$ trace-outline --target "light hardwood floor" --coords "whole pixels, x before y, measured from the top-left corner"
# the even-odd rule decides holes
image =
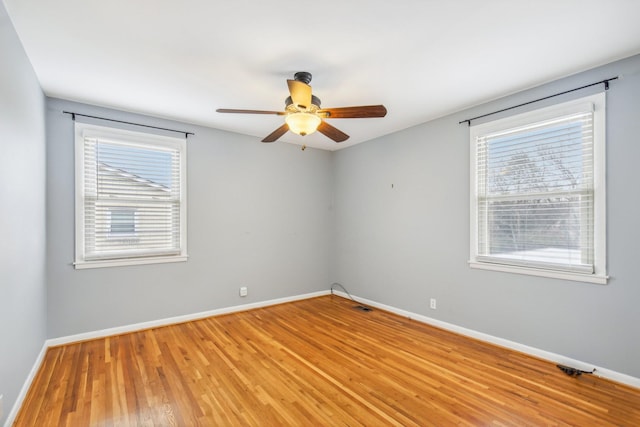
[[[216,426],[249,425],[272,426],[367,425],[437,426],[456,425],[538,426],[559,425],[596,426],[617,425],[640,426],[640,391],[590,375],[570,377],[561,372],[554,364],[464,337],[379,310],[366,313],[353,308],[353,302],[336,296],[326,296],[49,349],[15,422],[15,426]]]

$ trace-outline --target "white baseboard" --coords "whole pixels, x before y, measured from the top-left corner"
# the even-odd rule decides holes
[[[100,330],[57,338],[49,339],[45,342],[45,347],[52,347],[66,344],[111,336],[163,326],[191,321],[218,315],[226,314],[264,307],[300,300],[307,299],[328,294],[331,291],[319,291],[317,292],[294,296],[229,307],[173,317]]]
[[[497,337],[418,314],[359,297],[354,297],[358,302],[387,311],[424,323],[431,325],[466,336],[531,355],[554,363],[561,364],[587,371],[595,370],[594,375],[637,388],[640,388],[640,378],[634,377],[605,368],[595,366],[586,362],[570,358],[565,356]],[[348,299],[346,292],[334,291],[335,294]]]
[[[13,405],[11,410],[8,415],[5,421],[4,427],[10,427],[14,422],[19,410],[34,379],[39,370],[42,363],[45,355],[48,348],[45,342],[32,367],[27,378],[24,383]]]
[[[50,347],[99,338],[195,320],[218,315],[226,314],[322,296],[332,292],[327,290],[312,293],[224,308],[129,325],[46,340],[5,422],[4,427],[10,427],[13,423],[31,385],[44,359],[47,349]],[[599,367],[574,359],[466,328],[359,297],[354,297],[361,303],[394,313],[398,315],[500,346],[518,351],[547,360],[585,370],[596,369],[595,375],[640,389],[640,379],[608,369]],[[337,295],[348,299],[347,293],[339,291],[332,291]]]

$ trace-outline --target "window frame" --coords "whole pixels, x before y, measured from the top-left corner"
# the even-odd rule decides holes
[[[600,284],[606,284],[608,279],[606,271],[606,177],[606,91],[512,116],[471,126],[469,142],[470,152],[470,233],[469,264],[471,268],[537,276]],[[478,203],[479,197],[477,187],[478,180],[477,159],[477,138],[481,136],[512,129],[572,114],[586,104],[591,104],[593,109],[593,201],[594,227],[593,231],[594,247],[594,273],[587,273],[557,270],[540,266],[526,266],[513,264],[484,261],[478,250],[479,239],[478,232],[479,214]]]
[[[187,173],[186,169],[187,161],[187,153],[186,138],[179,138],[156,134],[146,133],[76,121],[75,126],[75,258],[73,264],[76,269],[81,269],[178,262],[184,262],[188,260],[187,249]],[[85,252],[85,157],[84,150],[86,137],[96,137],[116,141],[128,146],[162,150],[169,148],[177,150],[180,157],[179,164],[180,186],[179,209],[180,247],[176,254],[154,255],[152,250],[145,254],[102,259],[87,259]],[[114,236],[108,238],[120,238],[125,236]],[[137,223],[137,215],[133,215]]]

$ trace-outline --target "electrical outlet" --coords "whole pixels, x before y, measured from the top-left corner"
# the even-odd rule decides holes
[[[434,310],[436,310],[436,300],[435,298],[431,298],[430,301],[430,308]]]
[[[248,294],[248,288],[246,287],[240,287],[239,291],[239,295],[242,297],[246,297]]]

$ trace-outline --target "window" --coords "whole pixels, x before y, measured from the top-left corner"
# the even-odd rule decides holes
[[[599,283],[606,283],[605,242],[605,94],[601,93],[570,102],[471,127],[471,228],[470,263],[471,267]]]
[[[141,133],[76,122],[76,268],[87,268],[165,262],[186,261],[186,141],[182,139]]]

